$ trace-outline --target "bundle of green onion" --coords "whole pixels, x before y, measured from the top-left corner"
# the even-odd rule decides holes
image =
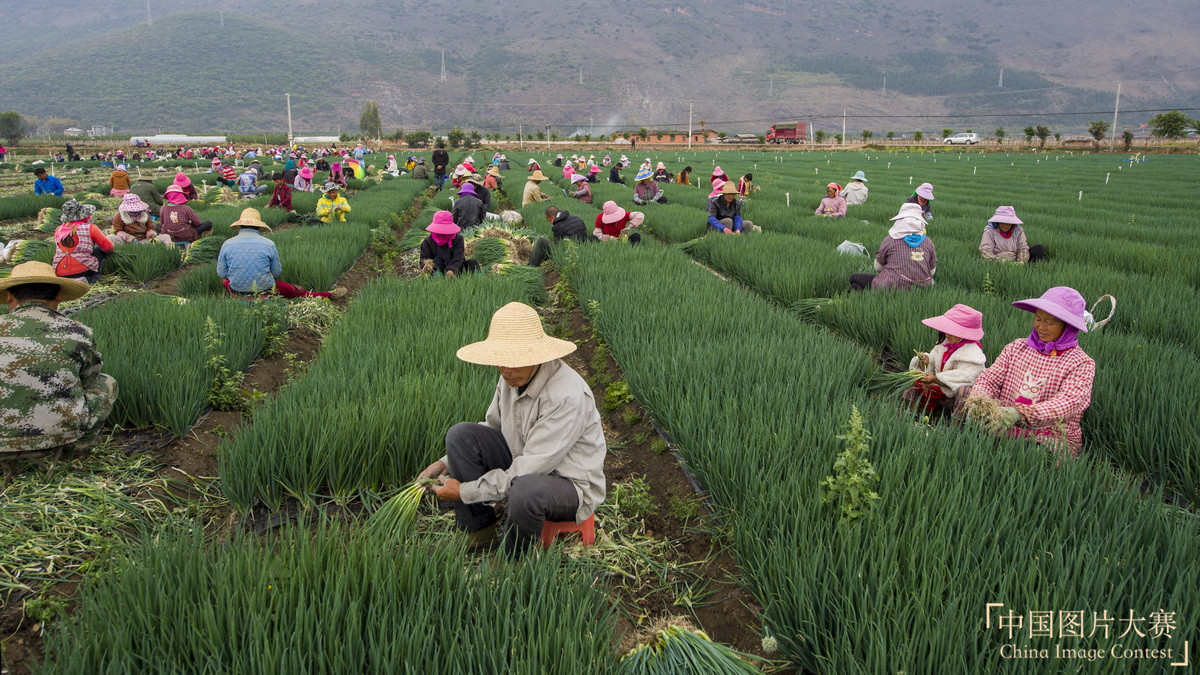
[[[745,659],[755,657],[737,651],[725,645],[713,642],[703,632],[672,625],[656,633],[653,641],[638,646],[623,657],[620,663],[621,672],[627,674],[708,675],[757,673],[761,672]]]
[[[368,536],[379,538],[399,538],[407,533],[412,529],[422,497],[425,492],[425,485],[421,483],[415,483],[400,492],[388,500],[368,518],[365,528]]]

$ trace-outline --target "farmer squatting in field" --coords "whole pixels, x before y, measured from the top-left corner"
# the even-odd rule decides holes
[[[606,498],[604,463],[607,450],[601,419],[590,388],[583,378],[561,359],[577,349],[574,343],[547,336],[535,309],[515,301],[494,312],[487,339],[464,346],[456,353],[462,361],[496,367],[501,375],[483,423],[460,423],[451,428],[445,438],[446,455],[425,469],[420,477],[439,479],[431,489],[441,499],[452,503],[459,528],[466,530],[474,548],[488,548],[500,541],[508,556],[518,557],[537,540],[546,522],[585,521]],[[505,527],[501,534],[494,502],[507,499]]]
[[[329,292],[315,292],[278,280],[282,272],[282,265],[274,242],[263,235],[272,229],[262,220],[258,209],[248,208],[241,213],[241,218],[229,226],[238,233],[223,243],[220,249],[217,262],[217,273],[227,291],[235,297],[252,298],[275,294],[290,299],[304,297],[340,298],[346,295],[347,289],[338,286]]]
[[[11,311],[0,317],[0,383],[4,402],[0,412],[0,459],[28,458],[86,451],[94,441],[104,421],[110,413],[117,396],[117,383],[112,377],[102,374],[102,360],[93,343],[91,329],[58,312],[59,303],[80,298],[89,290],[86,282],[58,277],[50,264],[33,261],[16,266],[8,277],[0,281],[0,288]]]

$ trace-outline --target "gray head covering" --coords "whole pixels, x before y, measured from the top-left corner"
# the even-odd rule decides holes
[[[84,204],[71,198],[61,206],[61,222],[66,223],[84,220],[90,217],[96,210],[96,206],[89,204]]]

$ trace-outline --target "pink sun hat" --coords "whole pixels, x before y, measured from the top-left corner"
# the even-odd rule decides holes
[[[988,223],[997,223],[1019,225],[1024,224],[1016,215],[1014,207],[1010,206],[999,206],[993,216],[989,219]]]
[[[1073,288],[1062,286],[1049,288],[1040,298],[1023,300],[1011,303],[1015,307],[1033,313],[1041,309],[1082,332],[1088,331],[1085,315],[1086,309],[1086,301],[1080,293]]]
[[[707,196],[712,197],[717,196],[721,194],[723,186],[726,181],[721,180],[717,180],[713,182],[713,191]]]
[[[448,211],[436,211],[430,225],[425,228],[430,233],[444,235],[450,235],[457,234],[462,229],[454,223],[452,213]]]
[[[965,304],[956,304],[942,315],[921,320],[923,324],[948,335],[968,340],[978,341],[984,337],[984,331],[982,327],[983,317],[982,313]]]
[[[725,172],[723,170],[720,166],[715,166],[711,175],[714,176],[719,176],[724,175]]]
[[[183,190],[183,188],[178,185],[172,185],[167,187],[164,193],[164,199],[172,204],[181,205],[187,202],[187,197]]]
[[[930,183],[923,183],[915,191],[918,196],[930,201],[934,200],[933,187]]]
[[[599,173],[600,171],[600,167],[593,164],[589,170],[589,173]]]
[[[606,224],[616,223],[625,217],[627,213],[624,209],[618,206],[615,201],[610,200],[604,203],[602,209],[601,221]]]
[[[182,188],[185,188],[191,185],[191,179],[182,172],[178,172],[174,179],[173,184]]]
[[[313,176],[313,170],[307,166],[300,169],[299,174],[300,177],[306,180],[311,180]]]
[[[572,184],[588,180],[582,173],[577,173],[572,176],[571,180]]]
[[[149,206],[144,202],[135,194],[131,193],[126,193],[117,210],[128,213],[134,213],[148,210]]]

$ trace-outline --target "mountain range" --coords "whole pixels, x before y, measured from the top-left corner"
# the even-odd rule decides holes
[[[1200,21],[1192,0],[1159,0],[1151,6],[1100,0],[893,0],[810,0],[617,0],[556,3],[527,0],[432,2],[410,0],[207,2],[176,0],[61,0],[53,3],[10,3],[0,47],[0,109],[115,126],[121,133],[286,131],[285,94],[290,94],[296,133],[355,131],[363,100],[378,101],[385,130],[460,126],[508,136],[550,127],[558,134],[606,132],[616,128],[685,128],[690,104],[695,122],[731,132],[761,131],[774,120],[811,119],[821,128],[839,132],[846,109],[848,129],[906,132],[956,126],[1047,123],[1057,129],[1082,131],[1090,120],[1110,118],[1117,81],[1121,81],[1123,110],[1195,107],[1200,97],[1200,74],[1195,47]],[[1122,125],[1144,121],[1151,113],[1123,114]]]

